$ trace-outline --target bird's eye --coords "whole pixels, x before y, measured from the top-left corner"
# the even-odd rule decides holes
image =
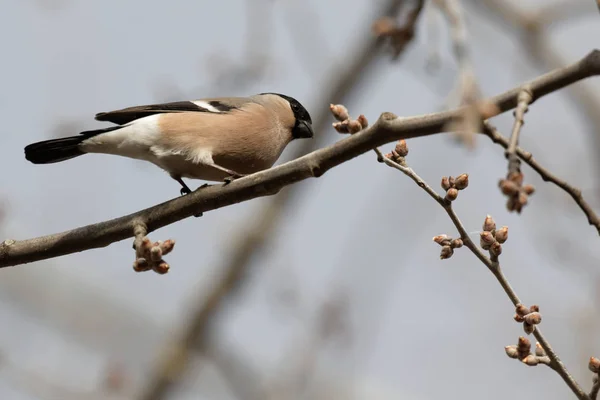
[[[292,104],[292,108],[294,111],[298,111],[299,110],[299,106],[296,104]]]

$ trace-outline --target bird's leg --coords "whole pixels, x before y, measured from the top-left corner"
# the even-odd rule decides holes
[[[243,174],[237,172],[218,165],[218,164],[213,163],[209,165],[214,168],[224,172],[228,174],[230,176],[225,177],[224,180],[225,184],[229,184],[234,180],[245,176],[247,175]]]
[[[176,180],[182,187],[180,191],[181,196],[189,194],[193,191],[185,184],[185,183],[180,176],[172,176],[172,178]]]
[[[189,194],[192,192],[191,190],[185,183],[180,176],[172,176],[172,178],[176,180],[182,187],[180,191],[181,196]],[[193,216],[197,218],[202,216],[203,214],[201,211],[199,214],[196,214]],[[206,184],[201,187],[205,187],[209,185],[208,184]]]

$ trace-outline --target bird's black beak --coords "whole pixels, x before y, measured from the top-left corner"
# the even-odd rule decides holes
[[[309,122],[305,121],[299,120],[294,128],[292,132],[294,138],[311,138],[315,135],[313,131],[312,126]]]

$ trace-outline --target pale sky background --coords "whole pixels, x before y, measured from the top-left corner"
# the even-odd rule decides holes
[[[121,216],[178,196],[179,185],[153,165],[117,157],[93,155],[50,166],[36,166],[24,160],[23,147],[32,142],[102,126],[92,118],[96,112],[167,100],[276,91],[294,96],[315,115],[330,101],[319,95],[331,76],[361,43],[376,12],[373,0],[277,1],[257,0],[249,16],[246,1],[51,0],[0,0],[0,94],[1,144],[0,200],[6,207],[1,238],[27,239]],[[332,170],[319,179],[301,182],[301,196],[293,203],[274,241],[260,252],[248,282],[217,327],[217,343],[251,363],[268,378],[292,364],[295,349],[301,349],[306,329],[322,301],[338,289],[349,297],[352,346],[327,347],[318,368],[320,379],[339,388],[352,388],[356,399],[527,398],[565,399],[572,395],[557,374],[544,367],[528,368],[504,356],[504,345],[515,343],[523,328],[512,321],[513,308],[492,275],[464,248],[442,263],[431,236],[455,232],[444,211],[408,178],[379,164],[371,152]],[[0,399],[68,399],[43,384],[65,386],[84,399],[99,386],[107,363],[122,363],[139,389],[166,339],[186,319],[191,303],[206,291],[238,235],[251,225],[248,220],[269,199],[257,199],[170,225],[149,235],[154,240],[176,239],[176,248],[167,258],[172,270],[165,276],[133,273],[131,239],[108,247],[0,271]],[[521,216],[507,212],[496,182],[507,172],[502,150],[482,136],[471,153],[443,135],[409,141],[409,164],[436,189],[441,176],[470,173],[470,187],[461,193],[455,207],[468,230],[477,233],[487,213],[511,230],[500,261],[523,302],[541,304],[544,333],[583,387],[592,386],[586,362],[590,355],[600,356],[598,237],[569,197],[524,167],[526,177],[538,190]],[[383,110],[405,116],[441,110],[457,69],[446,37],[446,24],[440,24],[442,69],[432,76],[424,71],[429,49],[424,18],[420,21],[418,36],[399,62],[383,61],[347,105],[352,114],[363,113],[373,122]],[[521,143],[555,173],[582,188],[592,204],[599,210],[595,136],[565,91],[536,101],[527,115]],[[520,47],[520,37],[471,1],[465,1],[473,60],[484,95],[495,95],[540,74]],[[551,39],[572,63],[600,45],[600,15],[592,0],[571,0],[588,8],[584,14],[551,29]],[[209,374],[193,374],[172,399],[229,399]],[[266,59],[269,67],[250,84],[216,78],[215,72],[246,63],[249,40],[256,60]],[[277,305],[277,292],[288,286],[299,295],[300,310]],[[508,113],[494,121],[507,135],[513,117]],[[341,138],[333,129],[317,132],[329,144]],[[519,1],[519,6],[533,9],[544,1]],[[247,20],[257,24],[248,39]],[[600,90],[598,79],[582,83]],[[283,160],[298,143],[292,143]],[[193,188],[203,183],[188,181]]]

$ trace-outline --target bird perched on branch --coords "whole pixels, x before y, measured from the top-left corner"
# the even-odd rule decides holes
[[[48,164],[67,160],[88,153],[110,154],[148,161],[167,171],[182,186],[181,195],[192,192],[181,178],[187,178],[227,182],[245,175],[269,168],[275,163],[289,142],[295,139],[313,137],[312,122],[308,111],[294,98],[276,93],[262,93],[248,97],[217,98],[130,107],[96,114],[95,120],[114,122],[117,126],[83,132],[79,135],[34,143],[25,147],[25,158],[35,164]]]

